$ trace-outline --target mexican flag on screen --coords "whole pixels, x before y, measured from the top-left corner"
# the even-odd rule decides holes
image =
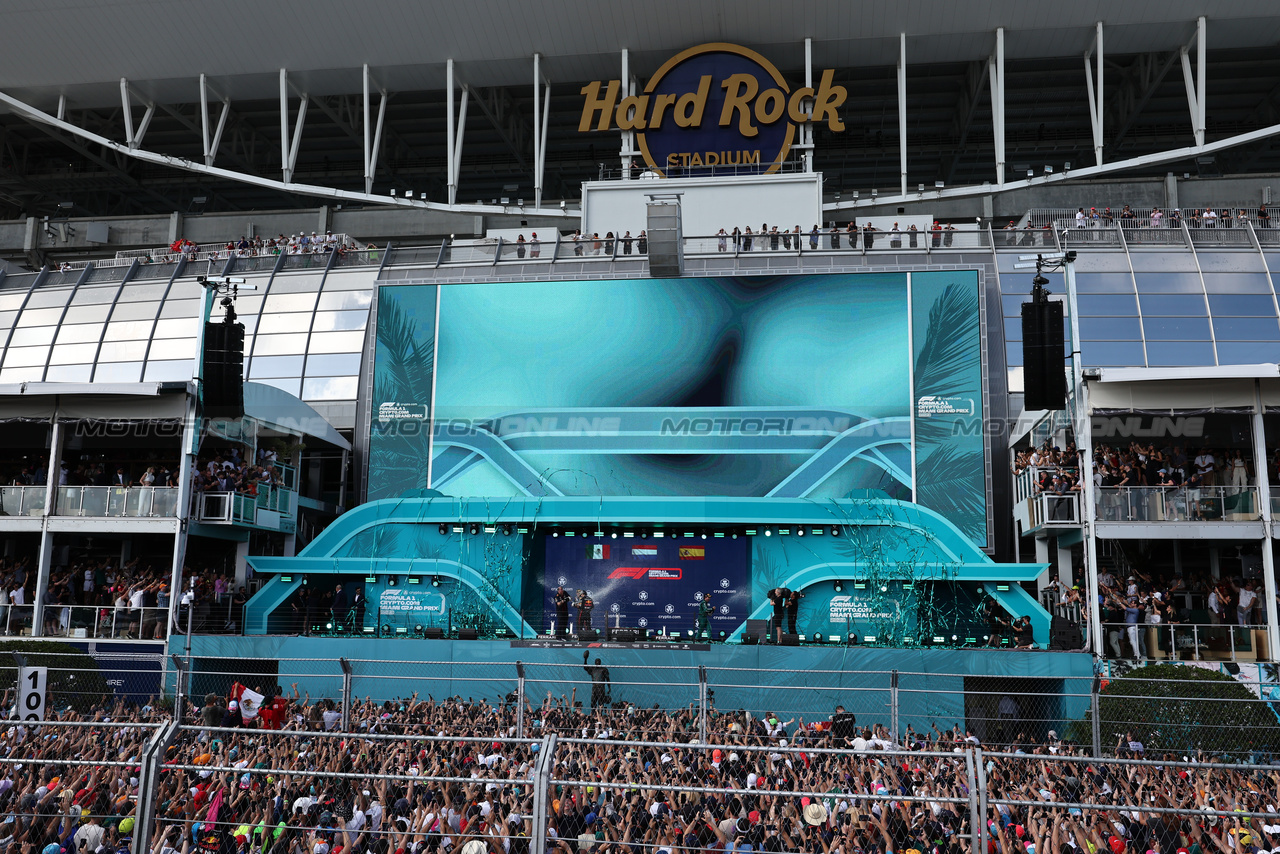
[[[605,560],[610,558],[610,545],[606,544],[595,544],[586,546],[586,558],[590,560]]]
[[[228,699],[236,700],[239,704],[242,719],[247,722],[257,717],[264,699],[264,695],[250,689],[237,682],[233,684]]]

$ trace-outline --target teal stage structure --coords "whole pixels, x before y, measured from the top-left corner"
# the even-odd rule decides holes
[[[883,646],[974,645],[986,626],[977,608],[988,595],[1012,617],[1030,616],[1037,644],[1047,647],[1051,616],[1021,587],[1048,568],[1042,564],[996,564],[942,515],[916,504],[877,496],[823,500],[778,498],[580,496],[456,498],[425,489],[401,498],[369,502],[342,515],[294,557],[250,556],[254,571],[268,579],[246,608],[246,634],[297,634],[295,598],[305,584],[315,593],[339,585],[362,584],[369,601],[353,634],[418,633],[425,624],[456,628],[462,623],[494,627],[489,633],[529,639],[549,631],[554,614],[546,592],[569,574],[567,555],[574,555],[574,579],[588,578],[599,610],[595,627],[647,625],[687,635],[694,627],[688,614],[710,597],[709,638],[732,642],[740,639],[747,619],[765,619],[772,613],[767,591],[781,587],[804,592],[796,627],[803,634],[845,639],[851,634]]]

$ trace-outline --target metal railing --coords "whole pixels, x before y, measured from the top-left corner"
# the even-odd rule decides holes
[[[1105,657],[1116,659],[1210,661],[1270,660],[1265,625],[1194,624],[1190,623],[1136,623],[1107,622],[1102,624]]]
[[[1261,518],[1256,487],[1251,486],[1151,487],[1102,487],[1096,490],[1098,522],[1140,522],[1163,521],[1202,522],[1223,521],[1256,521]]]
[[[43,636],[73,639],[112,639],[163,640],[167,637],[166,624],[169,609],[165,607],[145,607],[136,609],[125,606],[101,605],[66,605],[50,604],[45,606]],[[30,630],[30,606],[21,606],[26,609],[24,624],[23,614],[19,614],[16,628]],[[6,634],[29,633],[22,631],[15,632],[11,614],[5,616]]]
[[[178,515],[178,489],[174,487],[122,486],[58,486],[56,495],[55,514],[61,516],[132,518],[159,517],[174,517]]]
[[[195,517],[197,521],[215,523],[256,525],[258,510],[265,510],[292,516],[294,508],[293,490],[262,484],[254,495],[240,492],[217,491],[197,493],[195,497]]]
[[[1029,514],[1032,527],[1053,526],[1078,526],[1081,522],[1080,504],[1081,494],[1073,492],[1063,494],[1049,493],[1040,493],[1030,498]]]
[[[39,516],[43,514],[46,501],[47,487],[43,485],[0,486],[0,515],[9,516]]]

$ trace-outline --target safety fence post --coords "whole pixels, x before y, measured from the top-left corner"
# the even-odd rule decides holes
[[[699,739],[701,743],[707,743],[707,727],[709,711],[707,673],[705,666],[698,666],[699,690]]]
[[[1100,689],[1100,678],[1095,674],[1091,683],[1091,708],[1092,730],[1092,754],[1094,758],[1102,758],[1101,742],[1100,703],[1099,695]]]
[[[890,724],[891,740],[893,741],[895,750],[899,745],[898,743],[899,723],[899,672],[894,669],[891,673],[890,698]]]
[[[978,780],[978,814],[976,818],[979,829],[979,853],[984,854],[988,850],[989,836],[987,821],[987,813],[988,809],[987,774],[981,748],[975,748],[973,752]]]
[[[134,838],[133,854],[148,854],[151,844],[150,833],[155,820],[155,812],[159,797],[159,774],[164,761],[165,752],[177,733],[180,725],[178,720],[171,719],[160,726],[148,742],[141,757],[137,806],[138,813]]]
[[[184,704],[186,700],[186,664],[181,656],[173,653],[170,657],[175,669],[175,692],[173,717],[180,723],[185,715]]]
[[[517,738],[525,738],[525,673],[523,661],[517,660],[516,665],[517,674],[516,697],[516,704]]]
[[[556,748],[557,737],[555,733],[551,733],[543,738],[539,750],[539,755],[535,763],[533,771],[534,802],[533,825],[531,829],[530,854],[546,854],[546,845],[548,821],[548,810],[551,800],[549,796],[551,772],[555,765],[554,756]]]
[[[340,657],[339,662],[343,673],[342,680],[341,725],[343,732],[350,732],[350,713],[352,697],[352,670],[349,660]]]
[[[965,755],[967,780],[969,796],[970,828],[972,850],[981,854],[985,854],[985,850],[981,846],[981,842],[979,823],[979,794],[974,749],[967,749]]]

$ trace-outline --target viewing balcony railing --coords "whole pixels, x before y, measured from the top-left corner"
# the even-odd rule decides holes
[[[1067,527],[1077,526],[1081,523],[1080,494],[1070,492],[1065,494],[1041,493],[1030,498],[1029,516],[1032,527],[1050,526]]]
[[[56,515],[104,518],[132,518],[177,517],[179,489],[173,487],[124,486],[60,486],[57,490],[55,509]]]
[[[0,515],[7,516],[41,516],[45,507],[47,486],[42,485],[30,486],[8,486],[0,487]]]
[[[1104,622],[1102,626],[1104,645],[1103,655],[1108,658],[1125,659],[1213,661],[1271,661],[1265,625],[1190,624],[1186,623],[1135,624]]]
[[[65,605],[51,604],[44,607],[45,636],[92,639],[125,639],[164,640],[168,617],[168,607],[129,608],[106,605]],[[4,622],[6,634],[29,634],[33,606],[9,606]]]
[[[259,487],[256,495],[225,491],[197,493],[194,503],[194,514],[197,521],[220,524],[258,525],[258,509],[266,510],[292,517],[294,504],[292,490],[264,485]]]
[[[1101,522],[1141,522],[1164,521],[1190,522],[1255,521],[1261,519],[1256,488],[1251,486],[1153,487],[1105,487],[1097,489],[1097,519]]]

